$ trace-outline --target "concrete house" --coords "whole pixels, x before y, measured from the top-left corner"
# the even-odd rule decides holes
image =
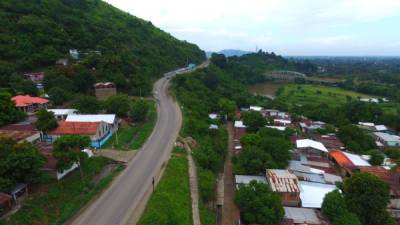
[[[90,137],[91,143],[91,147],[95,148],[99,148],[103,146],[106,142],[112,135],[110,128],[105,122],[73,122],[59,121],[59,125],[56,129],[52,131],[47,134],[47,141],[53,142],[61,136],[66,135],[86,135]]]
[[[95,93],[96,98],[100,100],[104,100],[112,96],[117,94],[117,90],[115,84],[111,82],[107,82],[103,83],[99,82],[101,83],[97,83],[94,85]]]
[[[109,130],[113,133],[117,131],[119,126],[119,122],[115,114],[68,114],[65,121],[70,122],[103,122],[107,124]]]
[[[43,108],[47,108],[47,106],[49,102],[49,100],[43,98],[37,97],[32,97],[29,95],[18,95],[13,97],[12,98],[12,102],[13,100],[16,106],[16,107],[23,111],[27,113],[34,113]]]
[[[76,114],[77,112],[77,110],[75,109],[47,109],[47,111],[53,112],[55,117],[56,117],[57,120],[66,120],[67,116],[72,114]]]
[[[388,133],[379,132],[375,132],[373,133],[377,141],[385,145],[386,146],[392,147],[396,147],[400,146],[400,136],[388,134]]]

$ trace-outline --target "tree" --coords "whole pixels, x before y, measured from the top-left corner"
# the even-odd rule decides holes
[[[68,93],[63,89],[58,87],[54,87],[50,89],[48,93],[50,98],[50,99],[54,105],[59,105],[63,104],[67,99],[68,101]]]
[[[44,157],[40,153],[35,146],[27,142],[23,143],[17,143],[13,140],[8,138],[0,137],[0,156],[2,160],[0,162],[0,191],[7,192],[12,186],[18,182],[24,182],[28,183],[37,181],[41,174],[41,170],[45,162]]]
[[[137,122],[141,122],[145,120],[148,114],[149,108],[150,108],[148,103],[146,101],[142,100],[136,100],[132,105],[130,112],[130,116],[133,120]]]
[[[11,95],[7,93],[1,92],[0,93],[0,126],[8,124],[13,122],[17,122],[23,119],[26,115],[25,113],[16,108],[15,104],[11,99]]]
[[[236,108],[236,103],[233,101],[229,100],[225,98],[221,98],[220,100],[219,98],[218,104],[220,108],[223,112],[229,119],[232,119],[234,117]]]
[[[243,149],[239,155],[234,159],[234,169],[236,174],[262,175],[265,171],[266,168],[278,168],[277,163],[275,162],[270,154],[264,151],[258,146],[251,146]]]
[[[77,163],[80,169],[82,183],[84,178],[83,171],[81,166],[87,155],[86,153],[82,152],[82,150],[90,145],[90,139],[88,136],[72,135],[65,135],[57,139],[54,144],[54,156],[57,160],[57,167],[59,171],[63,171],[72,167],[74,163]]]
[[[267,122],[267,120],[258,112],[245,112],[247,113],[243,113],[242,118],[243,116],[243,122],[247,127],[247,131],[255,133],[256,132],[261,128],[266,126]]]
[[[376,146],[375,142],[372,137],[365,133],[365,131],[358,127],[354,125],[346,125],[341,127],[340,128],[338,134],[339,138],[340,138],[347,148],[356,153],[362,154],[369,150],[376,148]]]
[[[79,113],[87,114],[94,113],[98,113],[98,112],[101,108],[101,104],[95,97],[91,96],[78,96],[77,99],[72,102],[72,106],[79,111]]]
[[[339,191],[340,190],[335,190],[325,195],[322,205],[321,209],[324,215],[325,214],[331,221],[335,221],[338,217],[339,215],[343,215],[347,212],[346,203],[342,195]]]
[[[128,112],[130,109],[130,105],[131,101],[130,101],[128,96],[124,94],[116,94],[118,95],[110,96],[105,102],[105,109],[106,109],[108,113],[115,113],[117,116],[122,117],[126,116]]]
[[[359,218],[362,224],[377,225],[387,225],[392,223],[392,220],[386,210],[386,208],[390,200],[390,195],[389,186],[381,180],[376,176],[369,173],[356,173],[350,178],[345,181],[343,187],[344,197],[347,207],[349,211],[355,213]]]
[[[337,216],[337,219],[334,220],[333,225],[362,225],[359,219],[356,214],[348,212],[345,212],[342,214],[335,215]]]
[[[212,63],[213,63],[219,67],[223,69],[224,68],[226,68],[228,64],[227,65],[227,60],[224,54],[221,54],[213,53],[211,57],[211,59]]]
[[[240,138],[240,143],[241,143],[243,147],[258,146],[260,145],[262,140],[261,136],[257,134],[249,133],[250,134],[246,134]]]
[[[35,182],[40,176],[41,170],[45,163],[44,157],[40,153],[36,147],[30,143],[24,142],[26,143],[18,143],[13,146],[12,150],[6,159],[7,167],[8,167],[7,172],[9,176],[13,178],[15,181],[28,183]]]
[[[287,165],[288,161],[290,158],[290,153],[289,151],[291,147],[291,145],[289,141],[283,138],[269,137],[264,137],[260,145],[261,149],[270,155],[278,168],[285,168]]]
[[[36,128],[41,131],[45,133],[54,129],[58,127],[58,123],[56,117],[55,119],[54,113],[45,109],[42,109],[38,111],[37,116],[37,120],[35,123]]]
[[[382,165],[382,164],[384,160],[384,155],[381,151],[377,150],[372,150],[367,153],[370,155],[370,159],[369,162],[371,165],[378,166]]]
[[[264,184],[253,181],[246,185],[241,184],[238,189],[236,193],[235,201],[239,208],[241,212],[241,216],[245,224],[251,224],[274,225],[279,224],[284,215],[284,210],[281,201],[280,196],[276,193],[270,190],[270,188]]]

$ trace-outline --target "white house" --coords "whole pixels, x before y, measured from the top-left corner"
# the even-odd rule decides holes
[[[113,134],[115,132],[118,130],[118,126],[119,124],[117,118],[115,114],[87,114],[83,115],[79,114],[72,114],[68,115],[65,121],[70,122],[105,122],[109,127],[109,128]]]
[[[56,117],[56,119],[60,120],[64,120],[66,119],[68,115],[76,114],[77,112],[77,110],[75,109],[47,109],[47,111],[52,112],[53,112],[55,117]]]
[[[296,147],[299,149],[312,149],[323,152],[328,152],[328,151],[324,145],[320,142],[315,141],[310,139],[299,139],[301,140],[296,140]]]

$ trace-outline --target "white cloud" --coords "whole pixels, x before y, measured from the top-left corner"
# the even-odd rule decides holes
[[[400,17],[400,0],[245,0],[205,0],[199,1],[189,0],[185,1],[179,0],[105,0],[111,4],[138,17],[151,21],[156,25],[179,38],[193,42],[207,50],[215,50],[223,48],[241,48],[247,50],[253,50],[256,45],[268,49],[274,49],[283,48],[285,52],[277,52],[290,54],[290,46],[301,45],[305,46],[296,46],[296,49],[306,49],[308,45],[314,44],[328,46],[334,46],[338,44],[350,43],[355,41],[369,43],[369,37],[351,33],[354,27],[363,26],[396,17]],[[374,27],[370,27],[367,31],[373,33]],[[357,36],[357,40],[353,37]]]
[[[315,37],[310,39],[306,39],[304,42],[308,44],[328,45],[334,45],[343,43],[351,41],[354,41],[355,37],[354,35],[339,35],[337,36],[331,36],[319,37]]]

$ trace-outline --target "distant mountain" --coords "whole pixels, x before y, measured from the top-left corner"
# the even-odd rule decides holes
[[[223,54],[227,57],[236,56],[241,56],[246,54],[253,53],[249,51],[245,51],[236,49],[227,49],[219,51],[216,53]],[[209,58],[213,52],[206,52],[207,57]]]

